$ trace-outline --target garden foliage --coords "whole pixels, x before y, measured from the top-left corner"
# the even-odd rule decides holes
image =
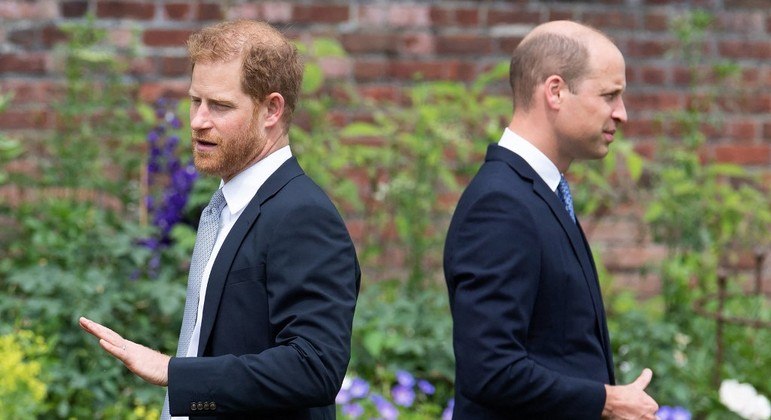
[[[76,326],[82,314],[170,355],[174,352],[182,311],[187,271],[198,215],[219,180],[197,176],[190,163],[185,103],[166,99],[153,104],[139,104],[122,60],[131,51],[114,51],[91,21],[68,27],[69,41],[61,50],[67,80],[62,100],[54,104],[57,126],[38,161],[39,177],[0,173],[0,183],[14,183],[39,195],[14,207],[0,201],[0,217],[12,221],[0,236],[0,357],[18,357],[20,369],[1,375],[0,398],[13,398],[19,409],[42,418],[156,418],[164,390],[139,381]],[[303,93],[290,135],[293,151],[307,172],[330,194],[348,222],[361,225],[357,246],[364,273],[354,324],[352,356],[347,380],[338,398],[341,417],[371,416],[432,419],[447,415],[451,402],[454,370],[450,316],[441,271],[442,244],[452,209],[462,188],[480,165],[486,145],[498,139],[511,114],[511,99],[497,88],[505,82],[507,63],[496,66],[471,83],[414,81],[393,103],[362,98],[351,81],[324,79],[324,60],[346,60],[344,50],[333,40],[319,39],[299,46],[307,59]],[[705,99],[682,111],[662,116],[662,126],[670,128],[655,156],[648,160],[635,153],[633,143],[619,138],[606,160],[572,166],[575,202],[582,217],[602,217],[621,202],[630,201],[645,209],[645,225],[670,251],[661,265],[649,268],[663,280],[662,296],[644,302],[612,287],[613,280],[599,263],[620,383],[630,382],[647,366],[655,371],[650,391],[663,407],[662,417],[687,413],[699,418],[724,418],[732,414],[720,401],[715,376],[751,384],[761,395],[771,395],[771,384],[761,366],[769,366],[770,331],[729,325],[724,332],[726,354],[720,367],[715,365],[715,321],[695,315],[694,303],[714,293],[718,268],[733,267],[751,247],[768,245],[771,216],[768,191],[744,169],[701,160],[706,125],[719,123],[720,109],[709,97],[737,67],[729,63],[713,63],[694,52],[712,22],[706,13],[687,13],[673,30],[685,55],[672,55],[694,70],[694,94]],[[770,320],[768,299],[738,297],[728,301],[726,311],[739,316]],[[0,163],[24,153],[17,142],[0,137]],[[730,291],[742,291],[741,277],[731,277]],[[10,393],[11,387],[30,390],[23,399]]]

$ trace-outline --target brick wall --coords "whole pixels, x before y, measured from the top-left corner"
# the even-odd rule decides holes
[[[127,48],[138,31],[142,56],[131,60],[129,75],[140,82],[140,96],[147,101],[163,95],[185,95],[189,75],[183,42],[191,32],[220,19],[242,17],[268,20],[293,37],[327,36],[339,39],[350,55],[350,60],[335,62],[326,69],[336,77],[355,79],[363,93],[378,97],[398,97],[400,87],[409,82],[417,71],[427,79],[470,80],[492,65],[506,59],[527,31],[539,22],[568,18],[590,23],[612,35],[626,57],[628,77],[627,109],[631,120],[624,130],[641,151],[650,151],[660,130],[655,119],[663,111],[680,109],[689,102],[687,68],[665,55],[674,40],[668,28],[675,17],[695,7],[707,9],[717,17],[717,26],[703,47],[704,54],[736,61],[742,68],[740,85],[726,87],[731,96],[719,99],[729,104],[725,124],[711,131],[704,156],[743,165],[763,174],[771,185],[771,2],[767,0],[727,0],[467,1],[414,0],[410,1],[331,1],[313,0],[250,2],[239,0],[225,1],[121,0],[1,0],[0,5],[0,90],[16,92],[14,105],[0,116],[0,130],[29,141],[41,137],[41,130],[51,127],[52,116],[47,104],[61,82],[61,64],[53,53],[55,45],[63,39],[59,24],[81,20],[88,12],[97,16],[97,25],[108,29],[111,42]],[[662,257],[665,251],[648,243],[644,234],[629,234],[628,215],[620,212],[589,226],[592,238],[608,264],[624,284],[632,284],[645,293],[655,291],[657,284],[637,269]]]

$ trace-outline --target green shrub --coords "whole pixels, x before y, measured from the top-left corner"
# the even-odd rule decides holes
[[[27,418],[35,416],[43,411],[43,402],[46,396],[46,378],[43,359],[48,351],[48,347],[43,337],[34,335],[30,330],[16,330],[8,334],[0,336],[0,404],[3,408],[0,418],[7,419]]]

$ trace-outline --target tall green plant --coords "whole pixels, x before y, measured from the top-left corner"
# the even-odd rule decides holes
[[[131,50],[126,51],[115,48],[106,41],[107,31],[97,26],[90,15],[84,22],[63,24],[61,28],[67,37],[67,42],[59,45],[57,51],[64,65],[65,87],[63,97],[52,105],[56,111],[56,124],[54,136],[47,144],[49,156],[43,163],[44,184],[77,188],[95,189],[125,200],[136,199],[137,191],[125,187],[133,185],[125,181],[136,178],[140,155],[131,149],[138,148],[147,126],[139,124],[134,114],[136,84],[127,74],[127,60],[136,53]]]
[[[59,51],[65,66],[65,84],[62,98],[53,103],[57,124],[55,134],[45,141],[47,156],[41,156],[41,177],[8,180],[40,193],[17,207],[7,209],[13,234],[0,236],[0,320],[0,336],[24,328],[45,339],[48,352],[40,358],[45,362],[47,394],[39,411],[44,418],[138,418],[148,405],[160,405],[164,391],[138,380],[78,328],[77,319],[81,314],[105,323],[135,340],[148,343],[169,354],[175,344],[184,296],[184,266],[179,258],[161,268],[154,279],[146,278],[143,270],[153,253],[139,241],[151,236],[153,227],[139,223],[139,170],[144,156],[139,144],[149,127],[134,117],[136,101],[132,84],[115,53],[121,53],[104,41],[105,32],[90,19],[67,27],[68,41]],[[179,252],[173,248],[166,251],[175,255]],[[48,190],[64,194],[47,194]]]
[[[727,413],[717,402],[717,391],[711,381],[716,348],[715,321],[695,315],[694,306],[699,299],[714,300],[718,272],[722,269],[734,267],[741,256],[757,247],[767,247],[771,242],[771,201],[767,185],[740,166],[718,163],[704,158],[702,152],[707,143],[707,130],[723,123],[725,116],[717,97],[730,98],[729,83],[738,73],[739,67],[733,62],[715,60],[704,54],[703,44],[707,39],[714,23],[713,15],[699,10],[685,14],[675,21],[672,30],[678,42],[671,56],[685,63],[690,70],[691,80],[686,94],[695,99],[684,109],[667,114],[660,119],[670,135],[662,136],[655,158],[648,164],[652,187],[645,195],[645,217],[656,241],[665,245],[669,251],[661,264],[660,275],[662,283],[663,311],[657,322],[674,326],[685,347],[679,350],[681,361],[673,374],[660,380],[675,382],[659,388],[673,392],[654,396],[688,406],[697,418],[723,418]],[[727,326],[722,343],[729,350],[719,373],[721,377],[744,380],[755,385],[761,393],[770,394],[768,378],[756,367],[770,365],[769,353],[753,350],[771,345],[771,332],[766,329],[754,329],[738,326]],[[769,320],[768,300],[759,297],[730,299],[725,310],[734,316]],[[741,277],[732,276],[729,288],[732,292],[742,292]],[[717,309],[714,301],[705,306],[714,313]]]
[[[19,142],[0,132],[0,185],[4,184],[8,179],[8,175],[5,171],[5,164],[21,154],[21,148]],[[13,96],[12,94],[0,94],[0,114],[9,106]]]

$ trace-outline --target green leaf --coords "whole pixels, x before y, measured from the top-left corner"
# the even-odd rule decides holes
[[[346,53],[341,44],[337,40],[330,38],[317,38],[313,40],[313,50],[316,57],[345,57]]]
[[[354,122],[347,125],[340,131],[340,135],[345,138],[372,137],[376,137],[382,135],[383,132],[381,128],[373,124],[364,122]]]
[[[312,94],[317,92],[321,87],[323,85],[324,79],[323,71],[319,65],[315,63],[307,63],[305,67],[302,89],[303,93],[308,94]]]

